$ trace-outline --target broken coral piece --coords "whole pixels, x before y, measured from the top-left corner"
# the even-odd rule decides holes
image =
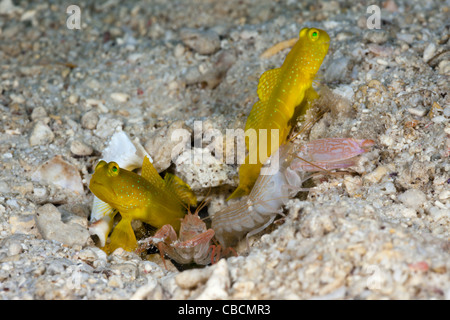
[[[149,158],[150,162],[154,162],[153,161],[149,154],[145,151],[144,147],[140,144],[137,138],[133,142],[129,137],[124,131],[120,131],[113,134],[109,143],[107,147],[103,151],[101,160],[108,162],[115,161],[121,168],[125,168],[127,170],[132,170],[141,167],[145,156]]]
[[[64,189],[72,191],[77,194],[81,194],[84,192],[82,180],[79,172],[77,168],[63,159],[61,155],[56,155],[55,157],[41,165],[32,175],[31,177],[33,181],[37,181],[43,183],[49,184],[51,183],[60,187]]]

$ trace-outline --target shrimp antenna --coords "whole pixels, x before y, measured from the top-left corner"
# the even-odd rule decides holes
[[[312,128],[312,126],[320,120],[328,110],[326,109],[319,111],[315,118],[310,121],[306,121],[301,127],[300,130],[291,137],[289,139],[290,142],[292,142],[301,134]]]
[[[320,109],[320,110],[312,120],[304,122],[303,125],[298,132],[293,135],[289,140],[289,142],[293,142],[298,136],[306,131],[311,129],[313,125],[319,121],[329,110],[331,108],[327,107],[324,107]],[[305,159],[296,155],[293,156],[297,158],[302,161],[303,161],[308,164],[319,169],[319,170],[331,175],[334,173],[328,169],[324,168]],[[311,175],[308,179],[312,178],[315,175]],[[349,181],[344,178],[344,180],[352,183],[354,182]],[[317,103],[315,103],[315,106],[317,106]],[[319,101],[321,98],[320,96]]]
[[[208,199],[204,199],[200,205],[196,208],[196,211],[197,213],[201,211],[211,200],[211,198],[206,198]],[[206,218],[200,219],[202,220],[207,218],[209,217],[204,217]]]
[[[318,165],[314,164],[314,163],[307,160],[297,155],[295,155],[293,156],[307,163],[312,166],[317,168],[321,170],[318,171],[324,171],[330,174],[332,173],[331,171]]]
[[[197,208],[196,207],[195,213],[197,213],[197,216],[199,212],[205,207],[206,207],[211,200],[211,198],[209,196],[211,192],[212,188],[210,187],[208,191],[208,192],[205,197]],[[202,221],[209,218],[209,214],[208,216],[200,219]]]
[[[197,213],[205,207],[210,201],[210,199],[207,199],[211,191],[211,187],[210,187],[207,194],[206,195],[204,201],[203,199],[199,206],[196,207],[196,211]],[[181,204],[183,207],[187,212],[191,212],[190,207],[191,207],[190,203],[185,203],[179,199],[177,199]]]

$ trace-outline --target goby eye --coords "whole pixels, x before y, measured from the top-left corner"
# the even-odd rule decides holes
[[[313,41],[315,41],[319,39],[319,32],[315,29],[311,29],[313,30],[310,30],[309,34],[309,38]]]

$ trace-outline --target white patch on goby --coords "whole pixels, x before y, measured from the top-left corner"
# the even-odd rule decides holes
[[[93,223],[101,219],[106,216],[112,216],[114,211],[114,208],[113,208],[108,204],[104,202],[95,196],[94,197],[92,211],[90,217],[90,222]]]

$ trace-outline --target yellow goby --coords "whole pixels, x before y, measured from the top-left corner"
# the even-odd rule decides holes
[[[228,199],[235,198],[249,194],[260,172],[262,165],[268,158],[281,144],[285,142],[291,129],[289,123],[295,113],[299,115],[304,114],[310,105],[310,102],[319,96],[312,87],[312,83],[328,51],[330,37],[325,31],[314,28],[305,28],[300,31],[298,40],[289,53],[281,67],[264,72],[260,78],[257,90],[259,100],[253,106],[246,123],[245,132],[251,129],[255,130],[258,142],[247,139],[246,143],[249,154],[239,170],[239,186]],[[267,138],[265,142],[259,139],[262,128],[266,130]],[[273,129],[278,130],[278,141],[271,142]],[[249,163],[249,158],[252,154],[256,156],[256,163]],[[264,148],[265,152],[261,152],[260,148]]]
[[[111,233],[109,244],[105,246],[104,250],[109,253],[120,247],[128,251],[134,250],[138,244],[131,224],[132,219],[140,220],[160,229],[164,224],[170,224],[177,232],[180,227],[181,219],[186,213],[185,204],[196,206],[196,198],[189,186],[176,176],[168,173],[163,180],[146,156],[143,162],[142,175],[121,168],[114,162],[99,161],[90,182],[89,188],[97,197],[111,206],[121,215],[121,219]]]

